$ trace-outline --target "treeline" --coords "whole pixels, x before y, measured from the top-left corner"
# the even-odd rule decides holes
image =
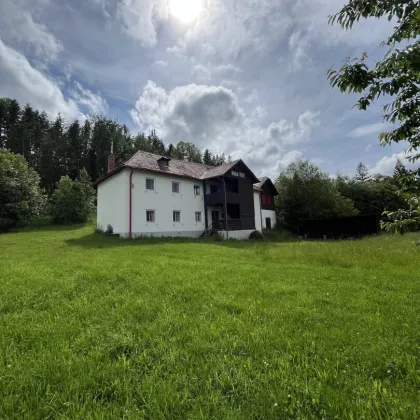
[[[96,180],[107,172],[107,158],[113,145],[117,165],[122,163],[139,150],[165,155],[172,158],[185,159],[192,162],[203,163],[210,165],[219,165],[227,161],[225,155],[214,155],[208,149],[203,153],[192,143],[182,141],[176,144],[171,144],[167,147],[154,131],[147,135],[143,133],[132,135],[126,126],[102,116],[94,116],[82,122],[77,120],[70,122],[65,121],[60,115],[51,121],[45,112],[37,110],[28,105],[22,108],[16,100],[7,98],[0,98],[0,148],[6,148],[16,154],[21,154],[35,171],[39,174],[41,187],[51,194],[56,184],[63,175],[75,180],[81,169],[85,168],[91,181]]]
[[[276,186],[279,192],[276,202],[279,220],[284,226],[294,230],[305,220],[311,220],[324,219],[357,215],[375,215],[379,218],[383,217],[384,210],[393,211],[407,208],[407,201],[401,193],[401,182],[408,172],[401,161],[397,162],[393,176],[386,176],[370,173],[365,165],[359,164],[353,177],[339,175],[332,177],[325,173],[318,167],[306,161],[301,161],[290,165],[276,180]]]

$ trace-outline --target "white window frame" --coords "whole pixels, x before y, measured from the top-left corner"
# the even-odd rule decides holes
[[[145,182],[146,190],[151,191],[155,191],[155,180],[156,179],[147,177]],[[148,188],[148,184],[147,186],[149,180],[153,182],[153,188]]]
[[[173,210],[173,223],[181,223],[181,211],[179,210]],[[175,214],[178,214],[179,216],[179,220],[175,220]]]
[[[238,171],[232,170],[231,173],[233,176],[238,176],[239,177],[240,176]]]
[[[196,211],[195,214],[195,222],[198,223],[202,223],[202,212],[200,211]],[[198,218],[196,217],[199,216]],[[200,220],[197,220],[198,219]]]
[[[149,223],[155,223],[156,221],[156,211],[153,209],[147,209],[146,212],[146,222]],[[148,213],[151,212],[153,213],[153,220],[149,221],[148,218]]]
[[[200,196],[201,194],[201,186],[196,184],[194,186],[194,196]],[[198,195],[196,192],[196,188],[198,188]]]
[[[181,193],[180,192],[180,182],[174,181],[172,181],[172,193],[177,194]],[[174,191],[174,184],[177,184],[178,186],[178,191]]]
[[[240,173],[239,171],[239,176],[243,178],[247,177],[245,175],[245,173],[241,172]]]

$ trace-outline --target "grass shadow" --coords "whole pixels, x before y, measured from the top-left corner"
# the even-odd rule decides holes
[[[227,240],[223,241],[219,241],[208,238],[203,238],[199,239],[180,237],[148,237],[138,238],[130,240],[116,236],[110,236],[94,232],[79,238],[73,238],[65,240],[66,244],[69,246],[74,246],[92,249],[139,246],[187,244],[202,245],[216,245],[236,249],[243,249],[255,247],[256,244],[263,246],[275,243],[281,243],[292,242],[290,241],[269,241]]]

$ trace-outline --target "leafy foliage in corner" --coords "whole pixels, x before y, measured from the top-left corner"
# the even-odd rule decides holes
[[[279,193],[277,200],[280,219],[284,220],[286,227],[295,229],[302,220],[322,219],[355,215],[359,212],[354,208],[352,200],[343,196],[338,189],[336,183],[327,174],[322,172],[317,166],[312,164],[307,161],[301,161],[296,163],[292,163],[279,177],[276,182],[276,187]]]
[[[0,149],[0,232],[4,232],[9,230],[14,227],[21,226],[33,220],[39,215],[43,208],[45,200],[41,192],[39,185],[39,177],[35,171],[29,166],[23,156],[14,154],[6,149]]]
[[[420,230],[420,169],[416,171],[396,171],[397,182],[400,187],[400,194],[402,198],[405,198],[406,206],[404,209],[400,209],[396,211],[385,211],[383,214],[387,219],[381,223],[381,227],[388,232],[403,234],[410,231],[416,231]]]
[[[65,224],[81,222],[86,222],[91,214],[94,210],[94,191],[89,179],[87,172],[83,169],[76,180],[71,180],[67,175],[61,178],[51,198],[51,214],[52,218],[55,223]]]
[[[250,240],[264,240],[265,238],[263,234],[259,231],[256,230],[252,232],[251,233],[249,237]]]
[[[369,67],[367,63],[367,53],[363,53],[360,58],[346,59],[342,67],[338,70],[330,69],[328,74],[332,87],[338,87],[342,92],[357,93],[362,94],[357,104],[359,110],[365,110],[377,99],[382,96],[394,97],[393,101],[383,106],[383,116],[384,120],[397,125],[394,129],[379,136],[383,145],[404,141],[409,142],[408,153],[414,153],[412,159],[419,159],[420,155],[416,150],[420,145],[420,55],[420,9],[418,0],[351,0],[335,15],[330,17],[330,23],[338,23],[342,28],[347,30],[352,28],[353,24],[364,18],[374,17],[379,18],[386,17],[389,21],[395,18],[397,23],[392,34],[383,44],[389,48],[382,60],[378,61],[374,67]]]
[[[394,233],[398,233],[403,234],[412,231],[416,231],[420,229],[420,199],[416,197],[413,197],[407,201],[409,205],[409,210],[404,210],[400,209],[396,211],[385,211],[384,214],[389,219],[386,221],[381,221],[381,228],[389,232]]]

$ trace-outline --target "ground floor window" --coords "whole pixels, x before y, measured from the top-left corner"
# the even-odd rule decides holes
[[[155,211],[153,210],[146,210],[146,221],[149,222],[155,222]]]
[[[173,222],[180,222],[181,220],[181,215],[180,217],[181,212],[179,211],[173,211]]]
[[[202,213],[200,212],[195,212],[195,221],[198,222],[202,222]]]
[[[266,218],[266,229],[270,229],[272,228],[271,223],[271,218]]]

